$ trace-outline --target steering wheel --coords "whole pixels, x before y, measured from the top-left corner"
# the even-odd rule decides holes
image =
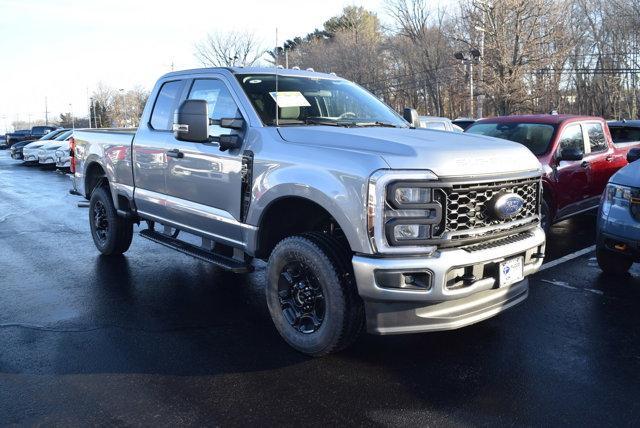
[[[346,119],[351,118],[355,118],[358,116],[353,112],[346,112],[337,117],[339,118],[337,119]]]

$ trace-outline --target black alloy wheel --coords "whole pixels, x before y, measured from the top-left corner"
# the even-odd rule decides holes
[[[278,292],[281,309],[286,320],[294,329],[304,334],[312,334],[321,327],[325,314],[325,301],[323,291],[318,279],[303,261],[297,260],[286,264],[281,271],[278,283]]]

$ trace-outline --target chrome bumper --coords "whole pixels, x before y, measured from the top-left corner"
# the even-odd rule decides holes
[[[367,328],[370,333],[390,334],[455,329],[490,317],[524,300],[528,293],[527,276],[537,271],[543,262],[539,255],[544,252],[545,236],[541,228],[534,228],[524,238],[511,242],[508,238],[498,239],[481,245],[441,250],[430,257],[376,258],[361,256],[353,256],[353,266],[359,294],[364,299],[367,315]],[[423,289],[386,287],[379,285],[380,274],[389,272],[413,274],[426,273],[430,279],[429,286]],[[500,288],[497,267],[500,262],[517,257],[523,257],[523,281]],[[459,287],[448,287],[447,283],[465,273],[465,269],[479,269],[483,276]]]

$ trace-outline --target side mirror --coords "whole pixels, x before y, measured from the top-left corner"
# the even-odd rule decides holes
[[[208,128],[209,122],[207,101],[194,99],[183,101],[175,113],[174,118],[173,130],[175,138],[180,141],[194,142],[201,143],[209,141]]]
[[[640,159],[640,148],[632,148],[628,151],[626,159],[628,163],[630,163],[634,162],[639,159]]]
[[[416,110],[412,108],[404,108],[403,113],[403,117],[406,121],[410,123],[412,127],[417,128],[421,127],[420,126],[420,122],[418,114]]]
[[[583,152],[576,148],[566,148],[559,152],[557,157],[558,161],[579,161],[583,159]]]

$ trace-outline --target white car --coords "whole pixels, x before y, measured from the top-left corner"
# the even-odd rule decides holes
[[[71,150],[70,145],[68,140],[67,145],[63,146],[56,150],[54,155],[56,166],[56,168],[62,169],[66,169],[70,168],[71,164]]]
[[[45,145],[49,147],[54,146],[58,146],[58,147],[68,140],[73,134],[73,130],[69,130],[64,132],[54,139],[47,141],[35,141],[24,146],[23,151],[23,158],[24,162],[39,162],[40,151]],[[51,152],[53,154],[55,150]]]
[[[55,152],[60,149],[64,150],[65,148],[69,150],[69,141],[55,141],[41,146],[38,152],[38,161],[40,165],[55,165],[56,161],[55,156]]]

